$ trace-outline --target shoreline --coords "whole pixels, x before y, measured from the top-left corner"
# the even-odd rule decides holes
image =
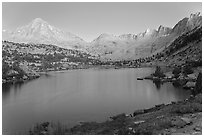
[[[39,78],[41,76],[32,76],[30,77],[26,78],[28,79],[14,79],[8,80],[2,79],[2,84],[13,84],[23,82],[25,82]]]
[[[51,72],[56,72],[63,73],[69,71],[84,70],[88,70],[86,69],[93,70],[102,70],[113,69],[117,70],[118,69],[130,69],[141,68],[145,68],[150,67],[152,66],[138,67],[124,67],[108,66],[91,66],[93,67],[81,68],[76,68],[64,70],[59,70],[43,71],[37,71],[36,73],[40,75],[33,76],[28,76],[28,78],[24,79],[23,78],[19,79],[14,78],[16,79],[14,79],[6,80],[2,78],[2,84],[14,84],[20,82],[25,82],[36,79],[40,77],[41,77],[41,75],[46,75],[50,73]]]
[[[153,134],[167,134],[165,135],[172,134],[202,134],[202,124],[201,122],[198,128],[197,125],[198,121],[195,121],[195,117],[202,121],[202,93],[195,96],[192,96],[198,92],[192,89],[196,87],[192,87],[188,89],[190,89],[193,95],[186,99],[182,101],[172,102],[169,104],[160,104],[150,108],[137,110],[132,114],[128,115],[124,113],[113,116],[108,120],[104,122],[99,123],[95,122],[82,122],[75,126],[71,128],[67,129],[65,128],[61,131],[56,130],[55,131],[56,127],[51,127],[48,122],[43,123],[39,124],[41,128],[36,130],[35,128],[29,132],[31,134],[42,134],[47,135],[55,133],[54,134],[82,135],[132,135],[136,134],[136,135],[140,134],[144,135]],[[166,77],[160,78],[162,77],[155,77],[151,75],[144,78],[137,80],[149,79],[153,81],[164,82],[187,81],[191,81],[195,82],[197,78],[195,79],[181,79],[179,78],[175,79]],[[190,132],[188,128],[193,125],[193,127]],[[184,131],[179,131],[182,129],[188,129]],[[195,114],[197,116],[190,117]],[[169,67],[164,69],[170,69]],[[42,126],[46,123],[46,126]],[[53,130],[47,130],[51,128]],[[61,128],[63,127],[61,124]],[[169,71],[172,72],[172,70]]]
[[[106,121],[102,122],[81,122],[71,128],[66,128],[66,125],[60,125],[60,123],[56,124],[48,122],[44,122],[40,124],[35,125],[29,132],[29,134],[34,135],[54,135],[52,134],[61,135],[139,135],[137,134],[146,135],[152,135],[150,134],[159,135],[169,135],[173,134],[177,135],[184,134],[198,134],[198,135],[202,134],[202,94],[198,94],[195,96],[190,96],[189,98],[182,101],[174,102],[167,104],[160,104],[150,108],[137,110],[132,114],[128,114],[128,115],[124,113],[112,116]]]

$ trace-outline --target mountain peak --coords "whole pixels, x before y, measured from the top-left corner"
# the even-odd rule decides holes
[[[41,23],[44,22],[42,23],[47,22],[42,19],[40,18],[35,18],[32,22],[39,23]]]
[[[170,33],[171,32],[171,28],[163,26],[164,25],[160,25],[157,30],[158,34],[161,36],[162,35],[166,35]]]
[[[71,33],[67,32],[66,32],[48,24],[49,23],[40,18],[33,19],[30,23],[24,26],[19,27],[9,35],[11,36],[7,37],[6,36],[5,34],[5,40],[9,40],[15,42],[32,43],[49,44],[53,44],[61,47],[68,48],[83,48],[83,44],[84,45],[87,43],[84,41],[79,37]]]
[[[161,24],[158,28],[158,31],[164,28],[166,28],[162,25]]]
[[[173,28],[173,32],[179,34],[181,34],[193,29],[197,27],[202,26],[202,17],[200,12],[196,12],[198,13],[191,14],[189,18],[187,18],[187,17],[179,21]]]
[[[192,18],[201,16],[201,13],[199,12],[195,12],[197,13],[192,13],[190,16],[190,20]]]
[[[32,20],[31,24],[33,27],[40,26],[45,26],[43,25],[48,26],[49,24],[47,22],[40,18],[35,18],[37,19]]]
[[[145,33],[149,33],[151,30],[149,28],[145,30]]]
[[[103,33],[98,37],[106,37],[111,36],[111,35],[107,33]]]
[[[156,31],[155,29],[151,29],[147,28],[149,29],[145,30],[144,35],[153,35],[157,32]]]
[[[115,37],[111,34],[105,33],[103,33],[96,39],[102,39],[111,37]]]

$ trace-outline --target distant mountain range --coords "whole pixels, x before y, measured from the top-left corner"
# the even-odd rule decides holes
[[[185,33],[194,29],[202,26],[202,17],[200,13],[194,13],[196,14],[191,14],[189,18],[185,18],[179,21],[173,28],[165,27],[161,25],[156,29],[148,29],[138,34],[123,34],[119,36],[115,36],[111,34],[105,34],[107,33],[102,34],[91,42],[89,43],[85,41],[81,38],[71,33],[63,31],[55,27],[50,25],[45,21],[39,18],[35,19],[30,23],[28,25],[17,28],[15,31],[11,32],[3,30],[3,40],[6,40],[14,42],[23,43],[51,44],[65,48],[70,49],[75,49],[82,50],[88,52],[92,54],[98,54],[102,60],[121,60],[134,59],[142,57],[150,56],[159,52],[170,45],[175,39]]]

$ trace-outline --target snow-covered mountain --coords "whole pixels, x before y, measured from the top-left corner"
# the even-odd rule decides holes
[[[24,43],[28,43],[47,44],[51,44],[58,45],[58,46],[70,49],[80,49],[84,48],[87,44],[83,39],[71,33],[67,32],[65,32],[55,27],[50,25],[45,21],[39,18],[36,18],[30,23],[29,24],[18,28],[14,31],[13,32],[3,31],[3,40],[6,40],[14,42]]]
[[[50,25],[45,21],[39,18],[33,20],[32,22],[25,26],[17,28],[15,31],[11,32],[3,30],[3,40],[9,40],[7,41],[30,43],[47,44],[51,44],[70,49],[79,49],[89,53],[93,55],[100,55],[101,59],[123,60],[124,59],[133,59],[150,56],[159,52],[173,42],[177,37],[202,25],[202,17],[200,13],[194,13],[196,14],[191,14],[189,18],[185,18],[179,21],[173,28],[165,27],[161,25],[156,29],[148,29],[143,32],[136,34],[124,34],[117,36],[110,34],[104,33],[102,34],[91,42],[90,43],[86,42],[81,38],[75,35],[68,32],[65,32],[55,27]]]
[[[92,53],[99,54],[101,57],[101,59],[110,59],[115,60],[128,59],[132,59],[146,56],[150,54],[152,54],[151,53],[153,49],[151,48],[155,45],[160,46],[158,45],[164,44],[165,43],[160,41],[164,41],[166,42],[168,36],[171,30],[170,28],[162,26],[158,26],[160,27],[156,30],[157,29],[148,29],[143,32],[136,35],[137,34],[125,34],[117,36],[116,36],[109,34],[102,34],[97,38],[91,42],[89,48],[88,46],[88,51]],[[157,41],[156,42],[156,43],[153,42]],[[156,40],[159,39],[161,40]]]
[[[202,17],[200,13],[194,13],[196,14],[191,14],[189,18],[185,18],[178,22],[173,28],[165,27],[161,25],[156,29],[148,29],[138,34],[125,34],[118,36],[114,36],[110,34],[103,34],[91,42],[89,48],[88,46],[88,51],[92,52],[93,53],[101,55],[101,59],[110,59],[114,60],[129,59],[134,59],[142,57],[150,56],[159,52],[169,45],[174,40],[179,36],[182,34],[192,30],[197,27],[201,26],[202,24]]]
[[[189,18],[187,18],[187,17],[178,22],[173,28],[172,32],[170,33],[175,33],[179,35],[183,33],[185,33],[192,30],[197,27],[201,26],[202,24],[202,17],[200,12],[194,14],[191,14]]]

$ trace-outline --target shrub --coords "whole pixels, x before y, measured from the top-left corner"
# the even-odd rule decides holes
[[[156,77],[160,77],[159,78],[165,77],[164,73],[162,72],[160,67],[158,66],[157,66],[155,71],[152,75]]]
[[[21,78],[25,75],[27,74],[24,72],[25,71],[20,68],[18,63],[16,62],[14,63],[12,68],[19,73],[17,76],[17,78]]]
[[[181,68],[179,67],[177,67],[173,69],[172,74],[174,74],[174,77],[178,78],[180,73],[181,73]]]
[[[183,69],[183,74],[186,75],[194,73],[193,72],[192,68],[189,66],[185,66]]]
[[[188,104],[180,105],[176,105],[174,108],[173,106],[172,113],[185,114],[190,113],[201,112],[202,110],[202,104],[198,103],[186,103]]]

